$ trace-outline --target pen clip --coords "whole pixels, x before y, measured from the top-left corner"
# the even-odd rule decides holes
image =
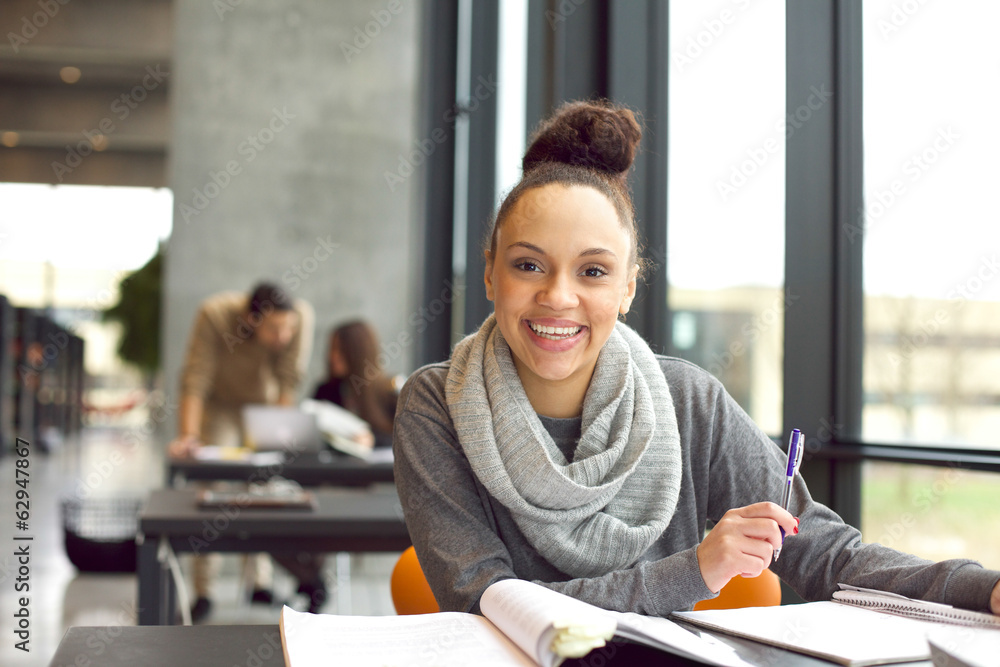
[[[788,456],[788,461],[786,469],[786,478],[792,478],[797,473],[801,464],[804,450],[802,443],[803,436],[799,429],[793,429],[790,438]]]

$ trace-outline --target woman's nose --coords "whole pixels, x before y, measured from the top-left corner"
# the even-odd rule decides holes
[[[554,310],[565,310],[577,306],[579,302],[578,296],[575,291],[571,278],[556,274],[547,280],[541,288],[537,298],[538,303]]]

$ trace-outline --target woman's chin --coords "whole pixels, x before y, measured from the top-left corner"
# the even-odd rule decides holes
[[[577,368],[575,364],[557,363],[559,364],[547,363],[540,363],[536,362],[529,365],[527,369],[535,376],[544,382],[556,384],[569,381],[576,375]]]

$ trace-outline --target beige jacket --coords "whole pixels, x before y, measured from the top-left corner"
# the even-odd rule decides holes
[[[247,320],[248,296],[245,292],[226,292],[209,297],[200,305],[188,343],[186,358],[181,377],[181,396],[197,396],[205,402],[201,436],[204,444],[237,445],[242,442],[240,410],[245,404],[274,403],[283,392],[294,395],[305,374],[311,351],[314,321],[313,308],[300,298],[294,301],[293,308],[299,315],[297,328],[289,346],[278,354],[257,343],[252,333],[253,325]]]

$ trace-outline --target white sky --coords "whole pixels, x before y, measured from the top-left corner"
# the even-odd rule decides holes
[[[38,184],[0,183],[0,261],[25,262],[49,262],[58,267],[130,270],[139,268],[155,253],[158,241],[169,236],[172,225],[172,195],[169,189],[118,187],[53,186]]]
[[[865,248],[865,292],[939,298],[985,274],[1000,247],[1000,225],[994,208],[1000,128],[996,120],[1000,89],[995,85],[1000,59],[993,32],[1000,19],[1000,3],[977,0],[943,3],[901,3],[896,0],[864,0],[866,199],[871,222]],[[777,124],[784,116],[784,2],[780,0],[675,0],[671,5],[670,151],[669,162],[669,280],[676,287],[707,289],[741,285],[779,286],[783,283],[784,150]],[[772,138],[782,145],[723,201],[719,189],[751,155],[759,156]],[[934,158],[934,141],[940,132],[960,136],[924,171],[908,160],[927,149]],[[904,191],[883,213],[872,202],[898,178]],[[985,281],[974,298],[1000,299],[1000,278]],[[916,11],[893,15],[904,4]]]

